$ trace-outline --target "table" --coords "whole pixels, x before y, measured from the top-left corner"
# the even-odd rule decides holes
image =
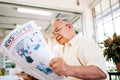
[[[19,77],[21,77],[25,80],[39,80],[25,73],[21,73],[23,74],[15,74]]]
[[[118,80],[120,80],[120,72],[108,72],[109,76],[109,79],[112,80],[112,76],[116,76],[114,77]]]

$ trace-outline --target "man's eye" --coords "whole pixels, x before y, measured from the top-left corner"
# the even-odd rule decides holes
[[[56,29],[55,32],[58,32],[59,30],[60,29]]]
[[[57,28],[56,32],[60,31],[58,30]]]

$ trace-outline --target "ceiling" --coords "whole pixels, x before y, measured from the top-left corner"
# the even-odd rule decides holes
[[[79,19],[80,17],[80,13],[67,11],[57,10],[43,8],[32,6],[21,5],[8,3],[4,2],[0,2],[0,29],[11,30],[15,28],[17,24],[18,25],[21,25],[29,21],[34,20],[35,20],[35,21],[39,28],[40,26],[42,31],[47,31],[51,29],[51,20],[53,20],[55,18],[66,17],[73,23]],[[52,12],[52,15],[50,16],[37,15],[25,13],[21,13],[17,11],[17,7],[18,9],[19,7],[24,8],[28,8],[34,10],[38,10],[42,11],[41,10]]]

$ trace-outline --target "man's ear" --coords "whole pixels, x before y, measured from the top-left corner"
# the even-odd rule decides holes
[[[66,24],[66,25],[69,29],[73,27],[72,26],[71,24]]]

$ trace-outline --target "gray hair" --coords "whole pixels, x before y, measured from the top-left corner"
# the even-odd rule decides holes
[[[62,18],[56,18],[51,21],[51,25],[53,25],[54,22],[59,21],[64,21],[70,24],[71,24],[72,27],[74,28],[71,22],[70,19],[69,19],[65,17],[60,17]],[[74,29],[76,34],[80,33]]]
[[[63,21],[67,22],[71,24],[70,20],[68,18],[64,17],[60,18],[56,18],[51,21],[51,25],[52,24],[57,21]]]

